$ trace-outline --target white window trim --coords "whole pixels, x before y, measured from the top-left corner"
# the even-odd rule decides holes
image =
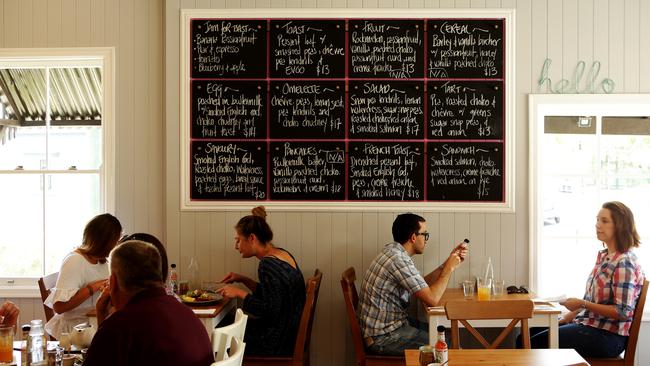
[[[541,180],[538,164],[540,149],[539,139],[544,133],[544,116],[551,115],[579,116],[581,115],[650,116],[650,94],[579,94],[565,95],[557,94],[530,94],[528,99],[529,115],[529,174],[530,178],[529,187],[529,281],[532,291],[536,291],[538,280],[539,256],[541,237],[541,231],[538,226],[541,221],[543,206],[539,199]],[[643,322],[650,321],[650,308],[646,307],[643,316]]]
[[[103,158],[103,163],[99,169],[104,179],[100,184],[103,205],[100,209],[104,212],[115,212],[115,89],[115,49],[111,47],[95,47],[93,48],[0,48],[0,68],[60,66],[69,67],[73,66],[84,67],[101,65],[102,71],[102,141],[104,149]],[[36,282],[38,278],[5,278],[0,284],[0,298],[26,298],[41,297]]]

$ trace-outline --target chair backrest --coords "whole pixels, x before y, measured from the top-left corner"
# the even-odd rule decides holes
[[[445,303],[445,310],[447,318],[451,321],[451,328],[452,348],[459,348],[459,322],[463,324],[468,331],[486,348],[497,348],[505,338],[519,322],[521,322],[522,334],[521,332],[524,348],[530,348],[530,337],[528,323],[528,319],[532,318],[534,305],[531,300],[476,301],[456,300]],[[492,343],[488,343],[485,339],[475,328],[471,326],[467,320],[480,320],[483,319],[512,319],[510,323],[502,331]]]
[[[358,304],[358,293],[355,284],[356,276],[354,267],[350,267],[343,272],[341,278],[341,285],[343,293],[350,325],[357,363],[357,365],[364,365],[366,355],[363,342],[363,338],[356,312]]]
[[[39,278],[38,283],[39,288],[43,304],[44,312],[46,317],[46,321],[49,321],[54,315],[54,310],[44,304],[45,301],[49,295],[52,289],[55,285],[58,278],[59,272],[55,272],[44,277]]]
[[[628,340],[625,352],[625,366],[630,366],[634,365],[634,361],[641,322],[643,315],[645,303],[649,285],[649,281],[646,279],[644,283],[638,299],[634,314],[633,319],[630,330],[630,334]]]
[[[220,361],[226,358],[227,351],[231,346],[232,340],[235,338],[244,339],[245,330],[248,317],[241,309],[237,309],[234,322],[230,325],[214,329],[212,333],[212,341],[213,351],[215,354],[215,361]]]
[[[245,348],[246,345],[241,338],[237,337],[233,337],[230,344],[230,348],[229,357],[219,361],[216,361],[210,365],[212,366],[241,366],[243,360]],[[221,333],[222,334],[218,334],[218,337],[227,338],[229,335]]]
[[[313,276],[308,279],[306,285],[306,300],[301,317],[297,335],[293,358],[293,363],[297,365],[309,365],[309,348],[314,315],[323,273],[318,269],[316,269]]]

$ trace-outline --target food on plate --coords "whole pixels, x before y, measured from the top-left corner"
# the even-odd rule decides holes
[[[185,294],[180,296],[183,301],[188,302],[193,302],[210,301],[214,299],[209,293],[199,289],[195,289],[197,290],[191,290],[189,291]]]

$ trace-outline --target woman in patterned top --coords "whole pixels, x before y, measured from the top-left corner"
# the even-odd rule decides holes
[[[644,280],[644,275],[637,258],[631,249],[639,246],[640,240],[636,230],[633,215],[630,209],[622,203],[614,201],[604,203],[597,216],[596,227],[597,238],[603,243],[604,249],[598,252],[595,265],[588,278],[585,293],[582,299],[570,298],[561,303],[570,311],[560,320],[559,335],[559,348],[573,348],[584,357],[615,357],[625,349],[635,309]],[[531,337],[532,348],[547,348],[548,334],[544,331]]]
[[[266,213],[264,206],[253,208],[253,214],[241,218],[236,226],[235,247],[244,258],[257,257],[260,261],[258,268],[258,282],[243,275],[230,272],[221,281],[225,283],[242,282],[252,293],[231,285],[225,286],[218,291],[224,296],[230,298],[238,297],[243,299],[243,310],[249,314],[244,340],[246,344],[245,354],[254,355],[291,355],[293,351],[302,310],[305,302],[305,284],[303,276],[294,257],[286,250],[275,247],[271,242],[274,234],[265,219]]]

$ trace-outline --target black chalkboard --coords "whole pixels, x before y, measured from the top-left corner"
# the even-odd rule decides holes
[[[293,20],[272,20],[270,32],[271,47],[270,58],[270,74],[272,78],[341,78],[345,76],[345,20],[301,20],[295,19]]]
[[[504,77],[503,59],[504,55],[503,51],[505,23],[505,19],[437,19],[428,21],[428,31],[427,46],[428,58],[427,73],[429,78],[495,78],[500,79]]]
[[[270,156],[270,199],[283,200],[343,200],[345,196],[345,144],[341,142],[272,142]]]
[[[212,142],[194,141],[191,145],[191,183],[191,199],[206,200],[230,199],[241,200],[264,200],[266,196],[266,144],[262,142]]]
[[[349,176],[348,180],[349,200],[355,200],[374,201],[378,200],[397,201],[419,201],[424,200],[424,147],[423,143],[391,142],[349,142]]]
[[[350,69],[349,78],[393,78],[397,79],[416,78],[422,78],[424,74],[424,20],[405,19],[393,20],[366,19],[358,20],[354,19],[349,21],[349,43],[348,62]]]
[[[428,134],[430,139],[502,139],[504,118],[503,111],[504,94],[503,81],[453,81],[429,81],[427,85],[428,90],[427,111]]]
[[[266,53],[267,41],[267,20],[194,19],[191,23],[191,77],[196,78],[262,78],[266,76],[266,58],[258,55]]]
[[[191,84],[192,92],[192,120],[191,130],[192,138],[266,138],[266,84],[260,81],[208,80],[193,80]]]
[[[342,17],[322,18],[191,19],[188,49],[189,70],[189,128],[182,131],[189,139],[190,200],[207,200],[367,202],[389,201],[428,202],[446,201],[499,203],[507,200],[505,168],[507,94],[512,83],[506,80],[506,17],[476,18],[475,14],[466,18],[411,18],[407,19]]]
[[[270,95],[270,137],[280,139],[318,139],[325,137],[342,140],[345,136],[345,81],[320,81],[293,81],[271,82]]]
[[[459,142],[432,142],[427,145],[428,154],[427,165],[428,169],[427,186],[427,199],[435,201],[503,201],[503,185],[504,169],[503,160],[504,152],[502,143]]]
[[[421,139],[424,135],[424,83],[416,81],[396,81],[388,80],[376,81],[367,80],[363,81],[349,81],[349,138],[354,139]]]

